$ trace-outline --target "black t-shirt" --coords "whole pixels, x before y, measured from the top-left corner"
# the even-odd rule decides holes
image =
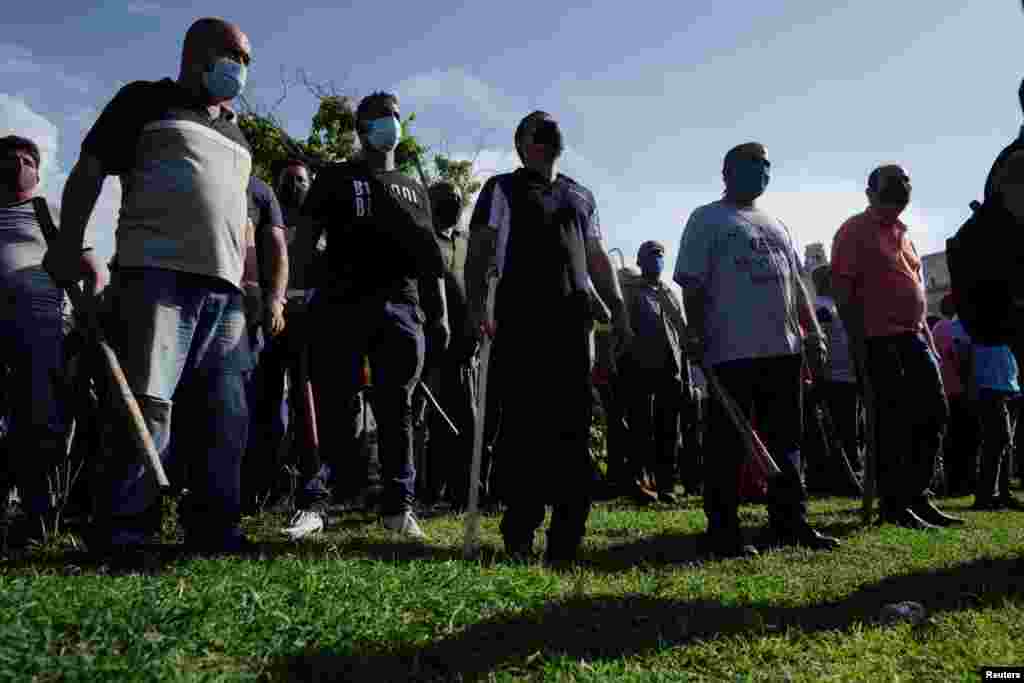
[[[302,209],[325,227],[327,244],[327,272],[324,287],[333,298],[352,302],[373,300],[396,303],[420,303],[417,280],[436,280],[444,275],[444,263],[434,235],[429,198],[421,185],[399,171],[373,171],[362,162],[345,162],[322,170],[317,176]]]

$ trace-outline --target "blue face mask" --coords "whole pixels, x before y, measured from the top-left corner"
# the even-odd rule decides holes
[[[664,255],[650,252],[646,252],[639,258],[639,264],[644,275],[657,278],[660,277],[664,269]]]
[[[219,58],[203,75],[203,84],[210,95],[219,100],[228,100],[233,99],[242,93],[246,84],[247,76],[247,66],[227,58]]]
[[[393,116],[388,116],[370,120],[367,125],[368,129],[366,137],[369,144],[379,151],[384,152],[388,152],[394,150],[398,145],[401,135],[401,123]]]
[[[728,188],[732,194],[744,197],[759,197],[766,189],[770,180],[769,166],[760,161],[744,160],[735,162],[731,167],[728,177]]]

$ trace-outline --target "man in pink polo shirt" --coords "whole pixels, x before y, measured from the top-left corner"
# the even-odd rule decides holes
[[[911,183],[906,173],[898,164],[878,167],[869,175],[867,193],[869,208],[845,221],[837,233],[832,246],[833,287],[840,315],[847,329],[860,371],[866,373],[874,399],[875,412],[877,479],[882,519],[904,527],[923,529],[961,524],[962,520],[942,514],[930,501],[928,489],[949,414],[939,368],[938,354],[925,321],[926,305],[921,260],[899,216],[910,202]]]

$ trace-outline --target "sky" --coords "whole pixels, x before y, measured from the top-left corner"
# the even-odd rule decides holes
[[[1012,50],[1024,29],[1024,14],[1017,0],[908,2],[812,0],[562,3],[536,1],[396,3],[188,1],[24,2],[6,2],[0,48],[0,136],[13,132],[35,139],[43,149],[43,192],[56,204],[86,132],[107,102],[127,82],[177,76],[183,35],[195,18],[212,15],[235,21],[249,35],[254,51],[246,99],[275,113],[293,137],[305,137],[317,102],[312,94],[294,83],[300,68],[311,79],[357,97],[382,88],[398,93],[403,114],[416,113],[415,132],[425,144],[457,158],[473,158],[481,178],[519,166],[511,143],[517,121],[534,108],[549,111],[561,121],[567,146],[560,169],[595,192],[607,247],[621,249],[630,265],[641,243],[652,238],[666,243],[666,269],[671,273],[682,229],[692,209],[721,197],[721,157],[735,144],[756,139],[766,146],[774,174],[760,205],[788,225],[802,257],[806,244],[821,241],[828,250],[838,225],[865,206],[864,187],[869,170],[882,163],[903,163],[914,184],[912,203],[904,217],[921,254],[939,251],[969,213],[968,202],[980,198],[986,173],[999,150],[1017,135],[1022,121],[1016,92],[1023,71]],[[116,178],[108,178],[86,235],[103,257],[112,256],[121,189]]]

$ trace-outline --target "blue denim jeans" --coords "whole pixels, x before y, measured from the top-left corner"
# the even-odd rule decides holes
[[[252,365],[241,292],[226,282],[208,276],[151,268],[122,268],[114,273],[111,284],[108,335],[131,389],[139,403],[162,461],[174,486],[183,486],[191,492],[179,508],[180,519],[189,539],[209,543],[229,542],[240,535],[240,467],[247,441],[248,417],[244,380]],[[108,421],[104,455],[96,506],[101,531],[115,545],[139,543],[160,527],[159,500],[155,479],[146,472],[125,433],[123,417],[112,415]],[[174,405],[174,449],[169,448]]]
[[[18,487],[24,509],[30,515],[42,515],[51,509],[47,477],[63,455],[63,440],[68,426],[66,405],[57,392],[56,382],[63,369],[62,295],[41,267],[21,270],[0,284],[0,357],[9,368],[8,385],[4,388],[10,404],[10,429],[7,441],[6,467]]]

